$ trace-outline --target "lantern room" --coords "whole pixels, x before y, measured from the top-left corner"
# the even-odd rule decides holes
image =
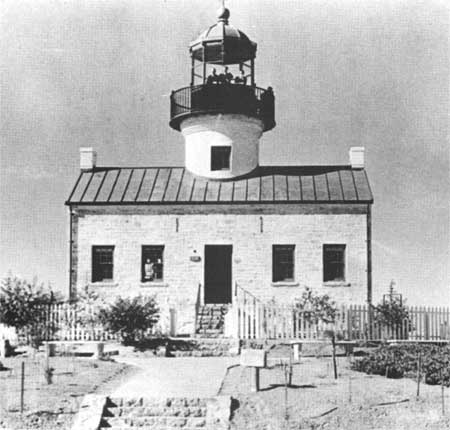
[[[255,85],[254,72],[254,61],[256,54],[256,43],[252,42],[244,33],[229,24],[230,13],[228,9],[224,8],[218,11],[218,22],[211,26],[190,44],[190,51],[192,63],[191,76],[191,85],[210,83],[225,83],[223,82]],[[217,68],[220,68],[221,73],[217,75]],[[233,74],[231,69],[235,69]]]
[[[172,92],[170,126],[182,133],[185,139],[185,163],[187,168],[197,175],[220,179],[233,178],[250,172],[258,166],[259,150],[259,140],[263,132],[271,130],[275,126],[274,109],[274,96],[271,86],[266,89],[257,87],[255,81],[255,61],[257,44],[253,42],[241,31],[229,24],[230,11],[223,7],[218,11],[217,22],[202,33],[190,44],[191,68],[191,80],[190,85]]]

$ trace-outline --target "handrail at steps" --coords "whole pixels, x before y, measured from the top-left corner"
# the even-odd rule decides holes
[[[198,285],[196,301],[195,306],[195,318],[194,335],[196,335],[198,330],[198,317],[201,304],[201,284],[199,283]]]
[[[249,299],[253,300],[254,302],[263,303],[262,301],[253,294],[239,285],[236,281],[235,283],[235,288],[234,297],[238,298],[241,296],[245,302]]]

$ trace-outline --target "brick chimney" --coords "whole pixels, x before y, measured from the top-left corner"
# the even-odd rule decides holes
[[[363,147],[351,147],[349,153],[349,161],[352,168],[356,169],[360,169],[364,168],[364,156],[365,148]]]
[[[92,147],[81,147],[80,150],[80,169],[83,170],[88,170],[92,169],[96,167],[96,162],[97,154]]]

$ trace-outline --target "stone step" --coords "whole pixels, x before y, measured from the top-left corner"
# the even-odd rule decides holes
[[[220,319],[220,320],[224,319],[224,315],[220,314],[199,314],[199,319]]]
[[[120,417],[161,416],[184,417],[189,416],[198,417],[202,417],[206,416],[206,407],[199,407],[195,406],[187,407],[178,407],[156,406],[116,406],[114,407],[108,407],[105,413],[105,417]]]
[[[227,430],[227,427],[223,427],[221,428],[216,426],[210,427],[212,426],[206,427],[208,426],[200,427],[186,427],[188,426],[179,427],[161,426],[157,424],[154,426],[150,426],[152,425],[139,427],[121,426],[106,426],[108,427],[100,426],[98,430],[129,430],[135,428],[139,428],[139,430],[196,430]]]
[[[214,330],[221,331],[222,327],[223,329],[223,324],[217,323],[202,323],[198,325],[198,330],[206,330],[204,329],[210,330]]]
[[[128,407],[132,408],[139,407],[177,407],[198,407],[205,408],[206,406],[207,399],[201,398],[185,398],[181,397],[161,398],[154,398],[150,397],[142,398],[122,398],[112,397],[108,399],[107,408],[120,407]]]
[[[158,426],[182,428],[187,427],[201,428],[206,426],[206,417],[169,417],[163,416],[147,417],[102,417],[101,427],[109,427],[113,426],[118,427],[139,427],[150,426],[154,427]]]
[[[224,319],[224,317],[222,316],[201,316],[197,319],[201,321],[201,320],[210,321],[208,320],[223,321]]]
[[[224,315],[215,313],[216,314],[199,314],[200,319],[223,319],[224,317]]]
[[[211,339],[213,338],[218,339],[218,338],[223,336],[223,332],[222,331],[212,330],[199,330],[197,334],[202,336],[202,337]]]
[[[223,320],[225,316],[224,314],[208,314],[200,313],[198,314],[198,318],[199,320],[206,319],[210,319]]]
[[[204,321],[199,324],[198,323],[198,328],[204,330],[202,329],[214,330],[218,330],[222,328],[224,324],[221,322],[208,321]]]

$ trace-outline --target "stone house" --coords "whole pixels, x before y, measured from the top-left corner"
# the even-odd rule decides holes
[[[217,24],[210,27],[191,44],[192,78],[190,86],[172,92],[170,126],[182,133],[185,143],[185,167],[97,167],[95,151],[91,148],[80,148],[80,175],[66,203],[70,211],[70,296],[75,297],[79,289],[87,285],[108,297],[141,294],[155,294],[162,310],[162,327],[178,334],[193,334],[198,313],[209,307],[232,306],[238,287],[262,301],[291,302],[300,296],[305,286],[329,295],[339,303],[371,303],[371,207],[373,200],[364,166],[364,148],[351,148],[348,166],[259,166],[259,138],[275,126],[275,98],[271,88],[263,89],[256,86],[254,70],[256,44],[229,24],[229,10],[221,9]]]

